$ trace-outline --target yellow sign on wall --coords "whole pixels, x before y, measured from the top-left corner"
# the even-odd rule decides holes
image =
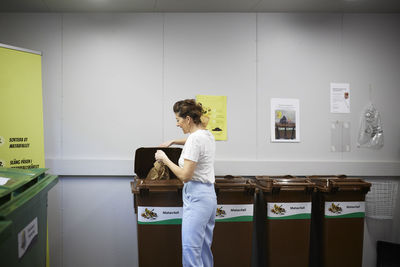
[[[205,112],[204,116],[208,117],[209,120],[207,125],[207,129],[212,132],[216,140],[227,140],[227,96],[199,95],[196,96],[196,101],[202,104],[203,108]]]
[[[41,168],[45,167],[44,154],[43,125],[42,91],[41,55],[30,51],[16,48],[0,44],[0,166],[12,168]]]

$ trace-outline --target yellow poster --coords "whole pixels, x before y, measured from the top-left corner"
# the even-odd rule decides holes
[[[43,125],[42,91],[41,55],[37,52],[22,49],[0,44],[0,167],[31,169],[29,168],[41,168],[45,167],[44,154]]]
[[[208,120],[207,129],[212,132],[216,140],[227,140],[227,96],[222,96],[200,95],[196,95],[196,101],[202,104],[204,111],[204,115]]]

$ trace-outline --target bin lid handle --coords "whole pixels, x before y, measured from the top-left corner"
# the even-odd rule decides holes
[[[131,182],[131,187],[132,193],[137,193],[141,191],[139,190],[144,190],[144,189],[148,190],[152,192],[160,192],[171,191],[180,190],[183,188],[183,184],[173,184],[169,185],[163,184],[143,184],[142,182],[139,184],[138,184],[135,186],[134,182]]]
[[[338,181],[330,180],[330,182],[332,185],[332,187],[340,187],[344,189],[345,187],[349,188],[350,187],[355,188],[353,187],[364,188],[370,188],[371,184],[360,179],[361,180],[352,181],[350,180],[346,182],[342,181]]]
[[[217,192],[252,192],[247,190],[249,189],[247,188],[219,188]]]
[[[228,189],[233,188],[248,188],[252,187],[252,185],[245,183],[216,183],[215,186],[217,188],[225,189],[228,188]]]
[[[155,184],[144,184],[146,185],[141,185],[137,187],[140,189],[148,189],[150,190],[154,188],[154,189],[163,188],[169,188],[178,189],[183,188],[183,185],[177,184],[171,185]]]
[[[179,193],[181,188],[145,188],[150,190],[148,191],[151,192],[173,192],[177,191],[175,192]]]
[[[273,187],[274,185],[285,186],[302,186],[311,187],[315,186],[315,184],[307,180],[306,180],[303,182],[287,181],[283,182],[277,181],[273,181]]]

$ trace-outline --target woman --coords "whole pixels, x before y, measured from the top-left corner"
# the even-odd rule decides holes
[[[201,121],[202,111],[201,105],[196,103],[194,99],[187,99],[175,103],[173,107],[177,123],[176,125],[182,129],[185,134],[189,133],[188,139],[184,139],[165,142],[160,146],[167,147],[173,144],[184,145],[181,155],[178,162],[179,166],[173,163],[162,150],[158,150],[155,155],[156,160],[160,160],[164,162],[179,179],[184,183],[183,194],[182,242],[182,262],[184,267],[193,266],[198,267],[203,266],[208,267],[213,266],[213,257],[211,249],[217,202],[214,187],[215,177],[214,172],[215,140],[212,134],[204,128]]]

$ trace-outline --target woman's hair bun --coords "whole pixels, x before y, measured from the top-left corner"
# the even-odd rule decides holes
[[[196,102],[195,99],[186,99],[177,102],[174,104],[173,109],[174,113],[178,114],[178,116],[184,118],[188,116],[192,118],[194,123],[197,125],[201,123],[201,119],[200,119],[203,113],[203,109],[201,103]]]

